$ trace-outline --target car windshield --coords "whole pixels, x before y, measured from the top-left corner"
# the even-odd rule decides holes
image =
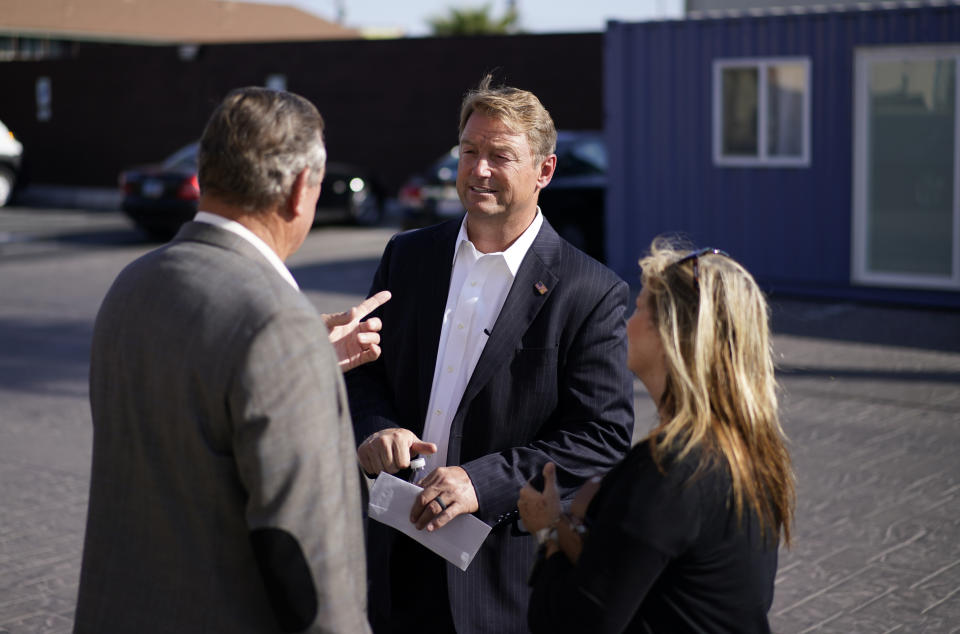
[[[576,137],[572,139],[565,139],[561,137],[558,141],[557,148],[557,169],[558,175],[569,176],[580,176],[600,174],[605,174],[607,170],[607,158],[605,146],[602,137]]]
[[[198,143],[193,143],[178,150],[166,159],[163,163],[163,169],[197,168],[197,163]]]
[[[558,135],[556,153],[558,158],[556,175],[566,177],[600,175],[606,174],[608,166],[605,142],[601,134],[578,132],[568,133]],[[431,167],[432,176],[441,182],[453,182],[456,178],[459,154],[459,148],[455,146]]]

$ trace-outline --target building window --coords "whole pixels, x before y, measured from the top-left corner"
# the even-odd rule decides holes
[[[810,165],[810,66],[808,58],[760,58],[715,60],[713,68],[714,163],[721,166],[738,166],[805,167]]]
[[[63,41],[44,38],[38,38],[11,36],[0,37],[0,61],[22,61],[60,59],[72,55],[72,48]]]
[[[861,48],[855,54],[854,138],[853,281],[862,284],[960,290],[960,185],[956,171],[960,160],[960,74],[960,47],[954,46]]]

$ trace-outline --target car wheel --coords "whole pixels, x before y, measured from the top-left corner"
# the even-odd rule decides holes
[[[15,181],[15,175],[10,169],[0,166],[0,208],[7,204],[11,197]]]

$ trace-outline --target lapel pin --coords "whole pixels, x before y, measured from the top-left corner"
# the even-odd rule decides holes
[[[535,290],[541,295],[547,294],[548,289],[546,285],[544,285],[542,281],[538,281],[534,286]]]

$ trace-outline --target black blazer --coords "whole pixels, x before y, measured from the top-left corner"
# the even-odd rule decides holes
[[[523,261],[468,384],[453,421],[448,449],[448,464],[463,466],[473,482],[479,503],[478,517],[494,528],[466,573],[448,564],[448,590],[457,632],[485,631],[496,632],[526,631],[525,615],[529,593],[526,581],[535,551],[534,539],[510,530],[517,515],[516,502],[521,487],[549,461],[556,462],[560,495],[570,498],[586,478],[611,468],[629,449],[633,429],[632,378],[626,364],[625,326],[629,289],[614,273],[562,240],[546,220]],[[378,430],[402,426],[421,436],[426,416],[460,220],[395,235],[386,247],[370,291],[390,290],[394,297],[377,313],[384,321],[381,359],[348,373],[347,380],[357,444]],[[400,534],[371,522],[368,531],[368,557],[375,566],[384,561],[386,542]],[[370,596],[370,609],[374,613],[385,599]]]

